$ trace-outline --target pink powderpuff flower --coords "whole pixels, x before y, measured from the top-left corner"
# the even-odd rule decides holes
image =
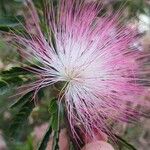
[[[136,31],[123,25],[119,22],[121,14],[118,10],[118,14],[104,15],[99,16],[103,8],[103,7],[100,3],[94,2],[87,2],[83,0],[60,0],[58,6],[56,7],[52,4],[45,3],[45,23],[46,33],[44,33],[40,27],[40,20],[32,1],[26,0],[26,5],[28,9],[24,15],[26,23],[25,28],[29,36],[14,35],[12,40],[19,49],[26,60],[32,64],[40,64],[36,67],[31,67],[31,71],[35,73],[39,77],[36,82],[26,85],[27,89],[23,94],[33,90],[36,90],[35,94],[42,88],[58,83],[62,83],[64,85],[58,95],[58,100],[65,102],[68,118],[73,135],[77,137],[76,127],[82,130],[83,133],[90,137],[95,138],[95,134],[102,131],[110,135],[111,133],[109,127],[113,122],[124,121],[128,122],[131,119],[133,119],[137,112],[132,108],[132,104],[143,105],[144,103],[137,98],[144,89],[143,83],[146,83],[146,79],[142,78],[149,70],[142,70],[143,64],[147,55],[144,55],[143,52],[137,50],[133,46],[137,39]]]

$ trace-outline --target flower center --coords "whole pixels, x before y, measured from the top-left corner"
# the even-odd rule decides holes
[[[65,72],[65,77],[66,81],[70,82],[75,80],[78,76],[79,75],[78,71],[73,68],[74,69],[67,69],[66,67]]]

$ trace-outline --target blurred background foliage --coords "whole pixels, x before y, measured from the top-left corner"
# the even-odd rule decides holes
[[[16,104],[20,106],[10,110],[10,105],[12,105],[16,98],[9,97],[14,93],[14,88],[23,83],[29,82],[33,76],[30,74],[26,74],[23,69],[22,74],[17,75],[17,68],[13,69],[15,70],[10,70],[10,72],[0,73],[0,150],[31,150],[36,149],[38,144],[45,132],[50,118],[50,114],[48,110],[49,103],[52,96],[51,89],[49,89],[42,91],[37,95],[39,100],[35,108],[32,104],[28,104],[28,102],[23,104],[25,106],[23,110],[19,109],[21,108],[20,104]],[[116,11],[121,8],[125,8],[124,11],[124,16],[129,24],[137,27],[140,33],[142,33],[141,43],[140,45],[144,51],[150,51],[150,0],[100,0],[104,3],[104,7],[107,12],[111,12]],[[23,25],[22,27],[23,19],[23,4],[24,0],[0,0],[0,31],[19,30],[23,30]],[[122,135],[122,137],[134,145],[139,150],[150,150],[150,120],[143,118],[142,123],[138,123],[137,125],[126,125],[128,124],[121,125],[121,130],[117,132]],[[13,67],[17,67],[21,66],[16,61],[22,61],[20,55],[16,53],[16,49],[11,47],[2,40],[3,36],[4,35],[0,34],[0,70],[8,70]],[[19,136],[16,130],[16,137],[12,139],[9,135],[10,135],[10,126],[15,118],[13,116],[17,114],[18,111],[23,111],[22,115],[18,117],[24,118],[24,120],[20,120],[19,124],[23,124],[22,128],[18,128]],[[42,14],[42,10],[44,9],[43,0],[33,0],[36,6],[39,14]],[[150,93],[144,93],[140,95],[144,99],[150,100]],[[127,150],[127,148],[123,148],[120,144],[120,150]],[[34,107],[32,113],[30,114],[30,107]],[[17,129],[17,120],[15,125],[11,127]],[[31,95],[26,95],[29,100],[30,98],[33,93],[30,93]],[[7,82],[2,81],[4,77]],[[26,116],[29,112],[30,116]],[[10,73],[12,76],[8,77]],[[93,0],[86,0],[91,1]]]

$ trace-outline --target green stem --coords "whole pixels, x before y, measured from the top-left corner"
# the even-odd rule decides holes
[[[52,129],[50,124],[49,127],[45,135],[44,136],[44,137],[40,144],[38,148],[38,150],[45,150],[49,141],[50,134],[52,133]]]
[[[118,142],[119,142],[125,146],[130,150],[138,150],[136,148],[125,140],[120,137],[121,136],[115,135],[116,139],[117,137]]]

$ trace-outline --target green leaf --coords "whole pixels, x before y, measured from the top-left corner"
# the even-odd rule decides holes
[[[0,84],[0,95],[3,95],[9,92],[12,87],[14,88],[15,87],[21,84],[22,84],[23,80],[19,77],[11,77],[7,78],[3,77],[5,78],[1,77]]]
[[[11,124],[9,129],[10,135],[11,137],[17,139],[19,137],[21,128],[22,128],[25,123],[26,123],[29,116],[35,106],[34,103],[34,102],[31,98],[23,105],[22,106],[19,111],[14,117]]]
[[[2,31],[9,32],[11,28],[10,28],[6,26],[0,26],[0,31]]]
[[[51,117],[51,125],[53,130],[57,130],[58,120],[58,107],[57,102],[55,98],[53,98],[50,102],[49,110]]]
[[[5,94],[9,91],[9,87],[8,83],[4,81],[0,81],[0,96]]]
[[[59,144],[58,146],[59,139],[60,127],[62,123],[63,117],[63,107],[62,103],[59,102],[55,99],[57,98],[53,98],[50,102],[49,110],[51,117],[51,125],[54,132],[53,141],[52,149],[54,150],[58,150],[59,148]]]
[[[26,142],[27,148],[29,150],[33,150],[33,138],[30,134],[30,137],[29,135]]]
[[[2,78],[0,82],[0,95],[2,95],[6,94],[19,85],[20,85],[24,82],[23,81],[21,78],[17,77],[14,77],[10,78],[5,78],[7,79]]]
[[[52,150],[59,150],[59,137],[60,129],[56,130],[58,131],[54,131],[53,141]]]
[[[50,136],[52,132],[52,129],[50,125],[49,127],[41,142],[39,147],[38,150],[45,150],[47,146]]]
[[[15,77],[11,76],[13,77],[10,76],[9,78],[2,78],[3,80],[11,86],[17,85],[15,86],[22,84],[23,80],[23,79],[19,77]]]
[[[9,27],[14,27],[18,25],[18,21],[17,23],[14,19],[10,18],[0,18],[0,27],[6,27],[4,26]]]
[[[33,91],[32,91],[28,93],[23,96],[11,105],[10,108],[15,108],[21,105],[22,105],[31,99],[33,95]]]
[[[21,16],[15,16],[17,17],[11,16],[4,16],[6,17],[1,17],[0,20],[0,27],[15,27],[22,24],[19,23],[23,22],[23,17]]]
[[[12,108],[16,108],[24,104],[28,101],[32,99],[33,95],[33,91],[29,92],[28,93],[24,95],[12,104],[10,107],[10,108],[14,109]],[[44,95],[42,88],[40,91],[39,89],[39,92],[37,94],[39,101]]]
[[[127,150],[137,150],[135,147],[122,138],[120,136],[116,135],[115,136],[120,144],[121,144],[125,147],[129,149]]]
[[[24,83],[26,83],[30,80],[31,76],[32,73],[25,69],[20,67],[15,67],[9,70],[1,71],[0,74],[0,79],[5,82],[5,83],[7,83],[8,86],[6,86],[6,84],[5,85],[4,87],[4,84],[3,82],[2,85],[1,85],[1,82],[0,85],[3,86],[0,89],[3,87],[3,91],[4,91],[4,88],[5,88],[5,92],[4,92],[0,92],[0,96],[1,94],[5,94],[8,91],[15,88],[16,87]],[[32,74],[32,80],[34,76]]]
[[[6,17],[0,18],[0,30],[3,31],[7,31],[7,32],[11,30],[9,29],[13,30],[15,28],[20,29],[18,28],[22,28],[22,26],[19,20],[22,20],[20,16],[15,18],[16,17],[10,16],[12,17]]]
[[[0,0],[1,6],[0,4],[0,8],[2,12],[2,14],[6,14],[6,9],[4,4],[4,0]]]
[[[30,74],[32,73],[28,71],[23,68],[19,67],[14,67],[9,70],[2,71],[0,72],[0,76],[5,77],[9,77],[23,75]]]
[[[60,124],[61,116],[61,112],[59,108],[59,106],[57,102],[56,98],[54,98],[50,101],[49,110],[51,117],[50,121],[50,125],[39,147],[38,150],[45,150],[47,146],[47,144],[49,140],[50,135],[52,132],[53,130],[54,134],[53,139],[53,144],[52,149],[55,150],[59,149],[58,142],[59,142],[59,138]]]

